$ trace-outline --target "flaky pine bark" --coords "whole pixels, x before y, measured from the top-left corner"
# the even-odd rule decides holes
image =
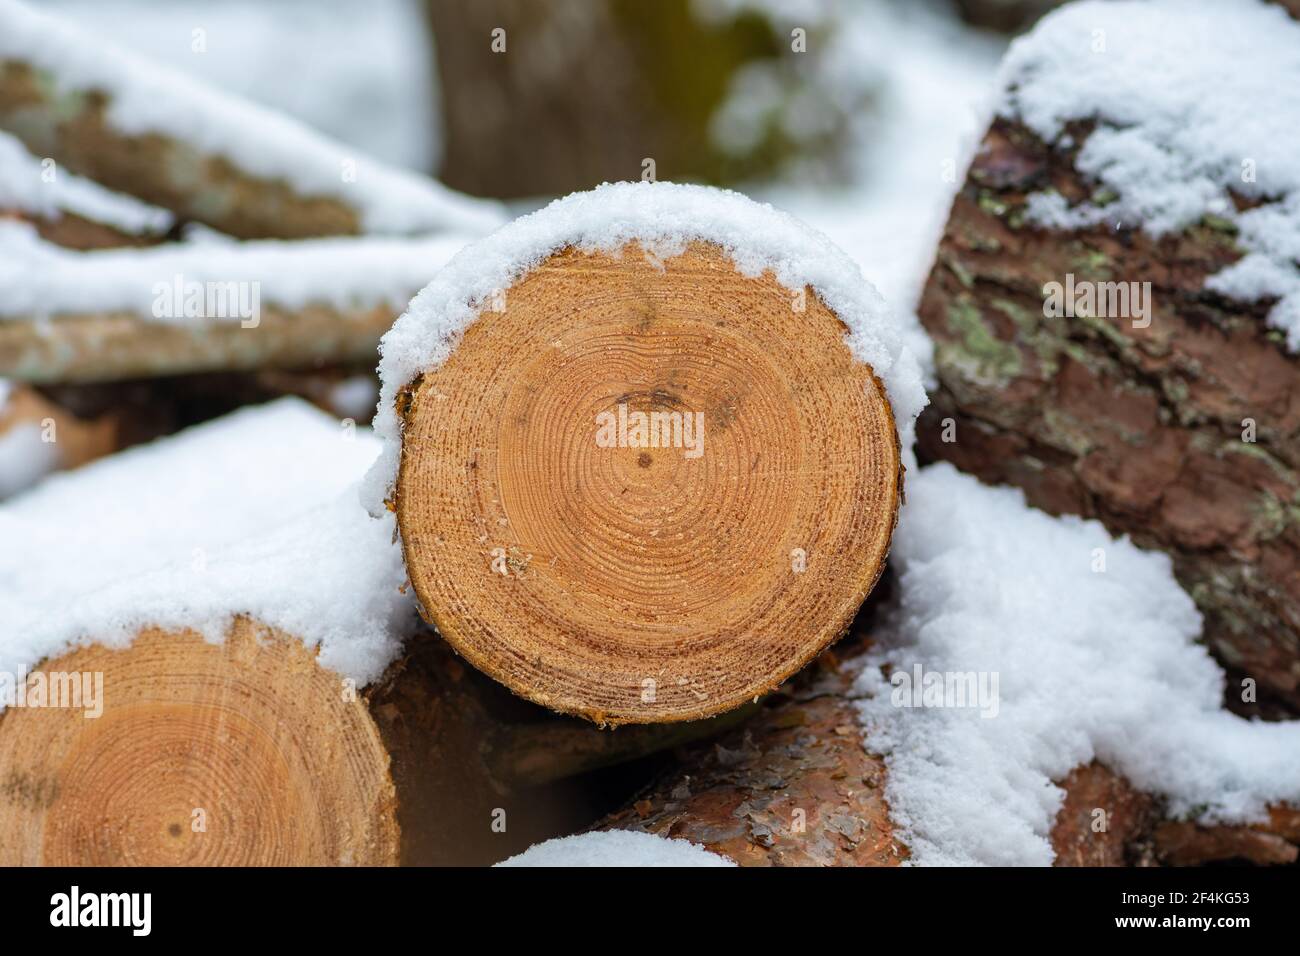
[[[1171,554],[1178,579],[1204,611],[1206,640],[1232,676],[1227,704],[1252,715],[1267,711],[1243,702],[1239,679],[1250,678],[1293,713],[1300,705],[1300,359],[1287,353],[1282,334],[1265,326],[1266,305],[1231,301],[1205,289],[1205,279],[1241,257],[1231,225],[1213,218],[1157,241],[1138,231],[1101,227],[1064,232],[1034,228],[1025,219],[1026,196],[1050,187],[1076,202],[1094,189],[1072,167],[1073,152],[1053,152],[1023,127],[999,119],[988,132],[954,205],[918,313],[936,344],[939,387],[918,427],[922,459],[945,459],[989,482],[1018,484],[1033,504],[1048,511],[1100,518],[1110,530]],[[1044,316],[1044,286],[1069,275],[1078,281],[1151,283],[1152,321],[1143,329],[1124,318]],[[1089,130],[1077,128],[1073,140],[1083,142]]]
[[[870,368],[851,354],[839,319],[813,295],[802,312],[770,274],[748,278],[715,246],[699,242],[662,263],[630,244],[620,256],[566,250],[550,257],[507,290],[502,311],[485,310],[467,329],[446,361],[411,384],[397,402],[405,421],[395,505],[408,573],[426,616],[467,661],[532,701],[600,723],[667,723],[711,716],[742,705],[774,688],[841,635],[882,571],[903,490],[898,440],[888,397]],[[636,435],[635,415],[654,431]]]
[[[689,840],[746,866],[894,866],[907,859],[908,852],[895,833],[884,796],[885,762],[865,747],[855,705],[849,695],[854,671],[841,665],[837,652],[827,652],[811,667],[763,702],[761,712],[719,741],[686,748],[677,766],[597,827],[601,829],[626,829]]]
[[[1190,821],[1169,819],[1162,812],[1158,801],[1134,788],[1127,780],[1096,762],[1075,769],[1061,784],[1067,794],[1051,835],[1057,866],[1196,865],[1234,861],[1261,865],[1294,864],[1300,852],[1300,812],[1285,806],[1272,807],[1265,822],[1238,826],[1203,826]]]
[[[592,797],[573,777],[720,731],[725,725],[709,721],[674,728],[674,734],[656,738],[652,728],[630,733],[606,731],[532,707],[460,662],[444,643],[427,634],[412,640],[405,656],[370,687],[357,688],[321,666],[298,639],[240,617],[221,644],[208,643],[192,632],[144,631],[124,650],[88,645],[36,668],[48,688],[67,686],[63,675],[98,677],[99,697],[78,682],[78,707],[53,707],[50,695],[0,712],[0,864],[126,865],[487,864],[588,823]]]

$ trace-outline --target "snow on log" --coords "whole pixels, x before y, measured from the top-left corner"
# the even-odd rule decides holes
[[[525,852],[502,862],[497,866],[508,867],[724,867],[735,865],[724,857],[684,840],[663,838],[648,834],[624,831],[586,833],[553,839],[531,847]]]
[[[201,371],[311,366],[372,360],[376,344],[403,304],[466,240],[454,234],[411,240],[372,237],[230,243],[215,238],[141,248],[72,251],[41,241],[28,223],[0,222],[0,375],[32,382],[90,382]]]
[[[463,197],[422,176],[376,163],[292,120],[110,46],[56,18],[13,0],[0,0],[0,126],[17,135],[37,157],[49,158],[83,176],[239,238],[300,238],[368,233],[405,235],[450,230],[479,234],[497,226],[503,217],[495,204]]]
[[[486,863],[589,822],[569,785],[539,787],[723,729],[717,720],[681,726],[659,740],[640,729],[614,734],[527,704],[460,662],[445,644],[423,631],[408,596],[391,517],[376,522],[360,507],[355,482],[379,450],[375,438],[291,398],[246,410],[48,480],[0,510],[0,779],[0,863],[131,864]],[[509,815],[508,830],[493,828],[498,815]]]
[[[901,462],[895,416],[906,434],[924,399],[917,370],[882,302],[854,265],[825,239],[784,215],[731,193],[667,184],[623,183],[566,198],[461,251],[419,296],[383,340],[378,431],[388,442],[367,496],[376,512],[387,498],[397,515],[408,572],[425,615],[468,661],[530,700],[601,723],[680,721],[719,713],[766,693],[840,636],[882,570],[901,492]]]
[[[1004,65],[1001,103],[954,204],[918,313],[935,342],[939,387],[920,425],[919,456],[946,459],[989,482],[1017,484],[1040,509],[1099,518],[1111,530],[1172,556],[1176,575],[1205,616],[1205,639],[1231,676],[1227,703],[1248,716],[1300,710],[1300,339],[1300,66],[1295,57],[1300,28],[1281,8],[1253,1],[1156,3],[1072,3],[1013,46]]]
[[[174,225],[173,217],[167,211],[107,189],[94,182],[57,169],[52,160],[41,160],[31,155],[20,142],[0,131],[0,218],[18,218],[32,223],[43,240],[68,248],[87,249],[145,245],[162,241]]]

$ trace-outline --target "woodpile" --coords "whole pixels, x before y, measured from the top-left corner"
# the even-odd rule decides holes
[[[1005,108],[992,120],[955,199],[916,313],[935,347],[932,389],[901,325],[847,254],[791,217],[724,190],[649,181],[609,183],[518,219],[421,176],[383,167],[284,118],[98,46],[45,15],[0,0],[0,170],[27,188],[0,196],[0,682],[0,866],[488,865],[560,836],[681,839],[740,866],[896,866],[919,862],[1052,862],[1059,866],[1294,865],[1300,857],[1300,776],[1283,721],[1300,711],[1300,365],[1270,313],[1278,298],[1234,296],[1213,278],[1252,255],[1237,217],[1275,200],[1241,190],[1229,210],[1164,233],[1078,211],[1115,202],[1081,156],[1105,118],[1071,119],[1054,140]],[[667,162],[704,179],[777,169],[788,142],[725,158],[700,145],[736,74],[787,41],[766,15],[704,25],[675,1],[648,26],[634,4],[430,3],[438,35],[479,39],[440,48],[453,185],[496,195],[539,195],[593,175],[635,180],[645,130],[669,145]],[[923,673],[962,680],[968,663],[994,682],[987,712],[925,696]],[[962,3],[981,22],[1029,20],[1052,3]],[[1089,550],[1130,576],[1123,588],[1069,577]],[[694,114],[662,75],[689,60],[703,72]],[[517,58],[499,59],[488,40],[496,26],[543,39]],[[1144,736],[1150,755],[1123,747],[1126,731],[1182,721],[1184,733]],[[3,467],[20,442],[47,444],[25,472]],[[1077,282],[1104,296],[1136,295],[1117,309],[1076,298]],[[1105,697],[1104,678],[1122,689],[1078,716],[1062,700]],[[888,696],[915,669],[915,702]],[[1040,216],[1045,193],[1060,201],[1055,223]],[[1200,752],[1180,747],[1199,731],[1214,739]]]

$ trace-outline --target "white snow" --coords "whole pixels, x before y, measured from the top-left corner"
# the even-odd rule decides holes
[[[1098,522],[1052,517],[1027,507],[1019,490],[984,486],[944,463],[910,476],[904,513],[893,542],[893,563],[900,574],[901,600],[858,680],[866,745],[887,757],[890,812],[919,865],[1046,865],[1053,860],[1048,835],[1063,795],[1053,781],[1096,758],[1148,793],[1167,797],[1170,813],[1214,823],[1257,819],[1269,802],[1300,801],[1300,722],[1250,722],[1221,709],[1224,676],[1197,639],[1202,621],[1193,603],[1174,580],[1168,557],[1110,537]],[[896,707],[895,686],[877,668],[887,663],[895,673],[980,674],[997,675],[997,698],[981,707]]]
[[[285,398],[264,406],[245,408],[226,417],[48,479],[0,507],[0,672],[18,674],[83,642],[125,647],[141,627],[193,628],[214,642],[222,639],[233,616],[244,613],[320,647],[320,663],[363,685],[381,674],[415,620],[412,602],[398,591],[406,579],[392,520],[374,521],[358,503],[356,482],[378,452],[378,441],[365,430],[344,425],[300,400]]]
[[[176,277],[181,277],[182,285],[242,283],[248,296],[255,290],[259,303],[294,309],[311,304],[326,304],[340,309],[388,304],[396,311],[467,241],[465,235],[447,234],[412,239],[369,237],[284,241],[269,240],[238,243],[204,240],[139,248],[72,251],[40,240],[31,224],[0,220],[0,320],[81,313],[132,312],[149,321],[192,321],[176,303]],[[243,316],[233,311],[211,318],[240,320]]]
[[[303,194],[336,197],[358,209],[367,233],[406,234],[455,229],[477,234],[498,226],[504,216],[497,204],[461,195],[428,178],[378,163],[292,119],[207,86],[190,76],[149,62],[83,32],[63,20],[35,10],[17,0],[0,0],[0,59],[21,59],[52,75],[56,90],[64,96],[98,89],[108,96],[107,119],[113,127],[129,135],[157,133],[183,141],[206,153],[223,156],[252,176],[290,181]]]
[[[4,499],[34,484],[42,478],[58,468],[59,458],[55,443],[43,441],[41,424],[34,422],[20,422],[0,432],[0,499]],[[4,403],[0,397],[0,407]]]
[[[870,365],[886,387],[905,447],[910,447],[914,421],[926,402],[919,363],[908,349],[895,319],[877,291],[864,279],[858,266],[821,234],[784,213],[731,191],[668,183],[613,183],[560,199],[461,250],[416,297],[380,343],[381,396],[374,429],[385,440],[385,451],[366,481],[365,499],[373,514],[379,514],[396,477],[401,429],[393,406],[399,389],[448,358],[458,336],[499,291],[507,288],[550,255],[566,247],[616,252],[635,239],[660,262],[681,254],[692,239],[712,242],[726,251],[742,274],[756,277],[769,269],[780,284],[794,291],[810,285],[850,330],[846,341],[856,357]]]
[[[1059,142],[1069,121],[1096,119],[1098,126],[1080,149],[1076,165],[1119,198],[1104,204],[1086,202],[1070,209],[1060,195],[1045,194],[1032,198],[1030,212],[1043,225],[1139,224],[1153,236],[1181,229],[1209,214],[1237,223],[1245,259],[1208,280],[1207,287],[1245,301],[1278,297],[1268,322],[1286,332],[1291,350],[1300,350],[1300,162],[1300,25],[1278,6],[1258,0],[1150,0],[1146,2],[1075,2],[1044,18],[1031,34],[1013,44],[1001,69],[1001,113],[1024,123],[1047,142]],[[1264,205],[1237,212],[1230,192]]]
[[[0,130],[0,210],[10,209],[49,219],[57,219],[64,213],[71,213],[131,235],[166,233],[174,220],[169,212],[129,196],[108,190],[93,181],[75,175],[31,155],[22,143]]]
[[[722,867],[737,866],[734,862],[689,841],[633,831],[614,830],[588,833],[552,839],[531,847],[526,851],[495,865],[501,867]]]

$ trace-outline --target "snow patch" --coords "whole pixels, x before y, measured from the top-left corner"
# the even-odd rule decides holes
[[[320,647],[319,663],[363,685],[381,675],[415,621],[412,603],[398,590],[406,578],[392,522],[371,520],[358,501],[356,482],[379,451],[377,439],[365,430],[349,428],[298,399],[288,398],[246,410],[51,478],[0,507],[0,671],[19,674],[82,643],[126,646],[142,627],[193,628],[212,641],[221,641],[234,615],[245,614]]]
[[[1119,223],[1139,224],[1153,236],[1180,230],[1210,214],[1236,224],[1246,257],[1209,280],[1206,287],[1244,301],[1277,298],[1268,323],[1286,332],[1292,352],[1300,348],[1300,216],[1300,26],[1280,7],[1257,0],[1150,0],[1146,2],[1088,2],[1071,4],[1043,19],[1030,35],[1014,42],[1001,68],[1001,115],[1023,122],[1046,142],[1062,142],[1067,122],[1096,119],[1097,125],[1078,153],[1076,169],[1098,180],[1116,198],[1109,203],[1086,202],[1071,208],[1059,194],[1031,197],[1029,215],[1044,226],[1070,228]],[[1231,194],[1262,205],[1238,212]]]
[[[0,500],[29,487],[58,468],[59,460],[56,444],[42,440],[42,426],[34,422],[20,422],[0,433]],[[5,384],[0,382],[0,408],[4,403]]]
[[[854,262],[824,236],[786,214],[731,191],[669,183],[612,183],[560,199],[461,250],[411,302],[407,310],[381,340],[380,374],[382,385],[375,429],[385,443],[384,453],[366,480],[365,499],[372,513],[378,516],[396,478],[400,447],[400,425],[394,406],[398,391],[421,373],[442,364],[451,353],[460,334],[489,303],[494,292],[508,288],[552,254],[570,246],[585,251],[616,252],[635,239],[661,261],[682,253],[690,240],[713,242],[729,255],[742,275],[757,277],[769,269],[780,284],[793,291],[809,285],[849,328],[847,342],[855,357],[869,364],[887,388],[904,447],[910,449],[915,420],[926,402],[920,365],[909,349],[887,305]]]
[[[501,867],[722,867],[737,866],[734,862],[686,840],[668,838],[640,832],[616,830],[581,834],[549,840],[531,847],[526,851],[495,865]]]
[[[1048,837],[1064,793],[1055,783],[1076,767],[1097,758],[1144,791],[1168,798],[1170,813],[1211,823],[1260,820],[1268,803],[1300,801],[1300,722],[1250,722],[1221,709],[1225,676],[1197,640],[1201,619],[1193,603],[1174,580],[1167,555],[1139,550],[1126,539],[1114,539],[1095,521],[1050,516],[1029,508],[1019,490],[989,487],[943,463],[912,474],[891,557],[900,576],[901,599],[857,683],[867,746],[886,756],[890,810],[915,863],[926,865],[1047,865],[1054,859]],[[895,686],[878,668],[912,674],[917,666],[937,674],[989,673],[998,675],[996,716],[987,707],[895,707]]]

